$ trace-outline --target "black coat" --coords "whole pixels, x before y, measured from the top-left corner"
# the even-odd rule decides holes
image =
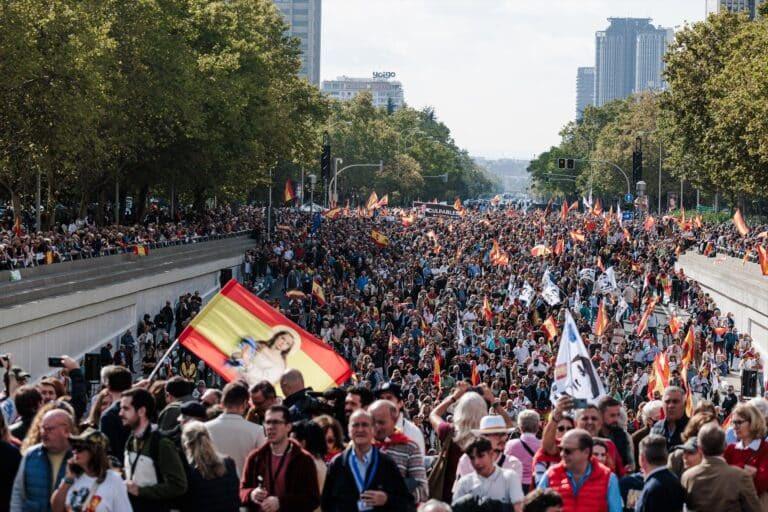
[[[334,458],[330,465],[322,493],[321,507],[323,512],[358,512],[357,503],[359,499],[359,494],[351,468],[347,464],[349,451],[353,448],[347,448],[346,450]],[[378,468],[369,488],[371,490],[379,490],[387,493],[388,499],[385,505],[373,509],[381,512],[388,511],[402,512],[413,507],[413,499],[395,462],[388,456],[380,452],[380,456]],[[364,478],[369,479],[368,472]],[[368,471],[373,468],[369,465]]]
[[[635,506],[635,512],[678,512],[682,511],[685,498],[685,491],[677,477],[668,469],[665,468],[654,473],[646,480],[641,494]]]
[[[123,426],[122,421],[119,416],[120,401],[117,401],[102,413],[99,424],[99,430],[106,435],[109,440],[109,453],[121,460],[123,460],[126,443],[130,435],[130,428]]]
[[[192,466],[187,467],[188,490],[185,494],[180,508],[182,512],[238,512],[240,507],[239,488],[239,481],[233,459],[224,457],[226,472],[224,476],[208,480],[204,479],[199,470]]]

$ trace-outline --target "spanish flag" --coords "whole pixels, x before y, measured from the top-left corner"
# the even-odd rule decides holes
[[[372,191],[372,192],[368,199],[366,203],[366,208],[367,210],[371,210],[376,208],[378,204],[378,197],[375,191]]]
[[[371,237],[376,245],[381,247],[385,247],[389,245],[389,241],[388,237],[381,232],[375,229],[371,230]]]
[[[561,206],[561,221],[564,222],[567,220],[568,214],[569,211],[567,202],[564,199]]]
[[[455,201],[453,206],[456,211],[462,211],[463,208],[462,203],[459,197],[456,197]]]
[[[475,361],[472,361],[471,370],[471,375],[470,379],[472,386],[476,386],[480,384],[481,378],[480,380],[480,375]]]
[[[324,294],[324,290],[319,282],[315,280],[312,284],[312,295],[316,302],[321,306],[325,305],[326,303]]]
[[[284,190],[284,202],[288,203],[296,199],[295,183],[291,179],[287,179],[285,183]]]
[[[222,289],[187,326],[179,337],[180,344],[192,352],[228,381],[243,378],[250,384],[265,379],[275,383],[284,369],[294,368],[302,372],[306,386],[318,391],[344,383],[352,374],[349,364],[325,344],[275,310],[265,302],[251,294],[234,280],[230,280]]]
[[[53,264],[54,262],[54,255],[53,251],[46,251],[45,256],[46,265],[47,264]]]
[[[569,207],[569,211],[578,210],[579,203],[578,200],[575,200]]]
[[[20,237],[22,232],[21,217],[17,215],[15,218],[14,224],[12,230],[14,234],[18,237]]]
[[[434,358],[433,369],[433,382],[435,386],[439,388],[441,385],[441,370],[440,359],[436,354]]]
[[[490,322],[492,321],[494,316],[493,311],[490,306],[487,296],[484,299],[482,308],[482,312],[484,317],[486,321]]]
[[[604,264],[603,264],[601,256],[598,255],[597,258],[596,265],[598,269],[602,272],[606,272],[605,268]]]
[[[691,324],[683,341],[682,349],[683,349],[681,360],[682,364],[687,365],[691,363],[694,359],[695,353],[695,341],[694,328]]]
[[[542,324],[542,328],[547,339],[549,342],[557,336],[558,332],[556,321],[554,317],[551,314]]]
[[[303,300],[307,298],[305,293],[302,291],[297,289],[288,290],[285,294],[287,298],[292,299],[299,300]]]
[[[644,222],[643,226],[644,226],[645,231],[650,232],[653,228],[656,222],[653,216],[648,216]]]
[[[668,325],[669,325],[670,332],[673,336],[677,334],[679,331],[681,327],[681,325],[680,321],[676,315],[672,314],[670,317]]]
[[[667,355],[662,352],[657,354],[654,360],[647,388],[647,395],[649,400],[654,400],[654,391],[658,391],[660,395],[663,394],[664,390],[669,384],[670,372]]]
[[[607,313],[605,307],[605,303],[604,298],[600,304],[597,315],[593,333],[597,336],[602,336],[606,330],[609,322]]]
[[[134,254],[141,256],[147,256],[149,253],[149,248],[144,245],[138,245],[134,246]]]
[[[657,297],[653,297],[649,302],[638,324],[637,329],[637,335],[640,336],[644,333],[647,327],[648,320],[653,313],[656,305]]]
[[[584,242],[585,240],[585,236],[581,231],[575,230],[577,231],[570,231],[570,235],[571,239],[575,242]]]
[[[739,209],[737,208],[733,217],[733,221],[737,229],[742,236],[746,236],[749,232],[749,228],[746,223]]]
[[[768,251],[763,245],[758,245],[757,247],[759,263],[761,270],[763,276],[768,276]]]
[[[389,205],[388,204],[388,194],[385,194],[378,202],[377,200],[376,207],[378,208]]]
[[[331,209],[330,209],[323,213],[322,215],[326,218],[332,220],[333,220],[341,216],[342,212],[342,208],[336,207]]]
[[[414,223],[414,219],[413,215],[403,215],[401,218],[402,225],[405,227],[409,227]]]
[[[564,251],[564,241],[562,238],[558,238],[558,239],[554,248],[554,253],[556,256],[560,256]]]
[[[603,212],[603,208],[601,202],[599,198],[595,199],[595,204],[592,210],[592,214],[596,216],[600,216]]]

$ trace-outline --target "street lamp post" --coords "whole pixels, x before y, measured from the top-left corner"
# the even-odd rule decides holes
[[[309,174],[308,176],[310,183],[310,221],[312,223],[314,202],[313,198],[314,190],[317,179],[316,174]]]
[[[334,169],[334,175],[331,179],[329,185],[329,189],[332,189],[336,186],[338,178],[344,171],[351,168],[360,167],[378,167],[381,173],[383,166],[383,160],[376,164],[352,164],[344,167],[338,170]],[[342,162],[341,157],[337,161]]]

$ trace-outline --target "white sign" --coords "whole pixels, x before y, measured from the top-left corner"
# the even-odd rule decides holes
[[[570,311],[566,310],[566,316],[554,371],[554,381],[551,388],[551,400],[553,404],[562,396],[566,394],[574,398],[592,401],[606,394],[604,385],[591,360]]]

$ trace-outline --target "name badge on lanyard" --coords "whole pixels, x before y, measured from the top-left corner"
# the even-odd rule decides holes
[[[361,473],[357,460],[354,454],[354,450],[350,450],[348,457],[348,463],[352,470],[356,486],[360,495],[368,489],[372,482],[377,470],[379,461],[379,456],[378,449],[372,447],[371,461],[367,479],[365,479],[365,475]],[[364,512],[373,510],[373,506],[367,505],[362,499],[358,499],[357,505],[359,512]]]

